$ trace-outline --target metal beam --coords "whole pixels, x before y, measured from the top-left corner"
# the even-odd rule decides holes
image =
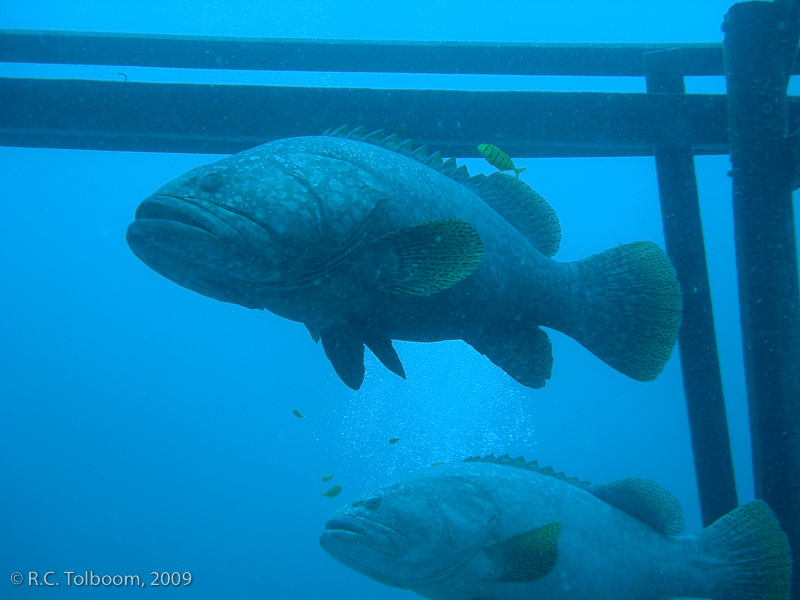
[[[450,156],[477,157],[476,145],[490,140],[515,157],[618,156],[652,156],[654,146],[666,144],[675,139],[687,140],[697,154],[720,154],[728,152],[725,97],[720,95],[524,92],[473,92],[430,90],[390,90],[177,84],[155,84],[69,80],[0,79],[0,95],[5,101],[0,116],[0,145],[86,149],[230,154],[275,139],[300,135],[317,135],[329,127],[344,124],[386,130],[436,148]],[[674,115],[668,123],[663,114]]]
[[[744,360],[752,438],[756,496],[763,499],[772,507],[788,537],[794,553],[793,600],[800,600],[800,401],[800,291],[791,182],[792,172],[786,138],[788,131],[785,61],[781,6],[770,2],[745,2],[732,5],[723,23],[733,177],[733,212]]]
[[[679,348],[692,443],[696,479],[699,493],[703,525],[708,526],[738,506],[734,472],[715,331],[710,287],[693,153],[687,138],[655,147],[655,159],[666,247],[667,252],[677,272],[683,293],[683,321],[679,336]],[[646,54],[647,93],[678,94],[685,92],[680,56],[674,49]],[[664,113],[663,118],[669,122],[674,116]],[[672,128],[680,129],[679,123]]]
[[[595,44],[390,41],[271,38],[248,38],[21,30],[0,30],[0,62],[101,65],[213,69],[288,71],[527,75],[611,76],[644,76],[643,53],[668,48],[679,48],[687,75],[723,75],[722,53],[720,44]]]
[[[800,39],[800,0],[777,0],[776,3],[781,5],[783,25],[779,30],[782,34],[784,47],[782,51],[784,58],[786,78],[785,78],[787,86],[789,81],[789,76],[793,71]]]

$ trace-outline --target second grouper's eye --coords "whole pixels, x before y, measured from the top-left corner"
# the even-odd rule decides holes
[[[365,506],[368,510],[375,510],[379,508],[381,504],[381,502],[379,498],[371,498],[366,501]]]
[[[219,189],[222,185],[223,181],[222,177],[219,173],[215,172],[209,172],[203,176],[200,182],[200,186],[207,191],[213,191]]]

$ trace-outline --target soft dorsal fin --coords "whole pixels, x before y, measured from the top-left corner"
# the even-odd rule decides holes
[[[628,478],[599,485],[592,486],[586,490],[598,498],[636,518],[646,523],[661,533],[667,535],[678,535],[683,532],[685,523],[680,503],[675,496],[654,481],[638,478]]]
[[[662,534],[675,536],[684,531],[684,520],[680,504],[676,497],[658,484],[650,480],[638,478],[630,478],[599,485],[567,477],[562,473],[555,473],[551,467],[540,467],[536,461],[528,462],[522,457],[513,459],[507,454],[498,458],[493,455],[469,457],[463,462],[482,462],[508,466],[529,470],[552,477],[585,490],[601,500],[649,525]]]
[[[495,172],[488,176],[481,174],[472,177],[463,184],[491,206],[528,239],[531,244],[545,256],[552,257],[558,252],[561,239],[561,227],[555,211],[545,199],[522,180],[500,172]]]
[[[555,212],[545,199],[521,180],[499,173],[494,173],[487,177],[482,174],[471,177],[465,165],[458,166],[454,158],[443,159],[440,152],[430,154],[426,146],[415,148],[411,140],[402,141],[397,135],[384,136],[382,129],[368,134],[363,126],[348,132],[347,125],[335,129],[329,129],[322,135],[366,142],[396,152],[424,164],[466,187],[487,203],[528,239],[531,244],[545,256],[552,257],[558,250],[561,238],[561,228]]]

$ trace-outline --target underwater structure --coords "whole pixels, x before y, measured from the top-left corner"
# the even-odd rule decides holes
[[[366,89],[131,82],[122,72],[118,81],[0,78],[0,145],[47,148],[229,154],[280,138],[319,134],[329,127],[347,124],[388,131],[440,150],[445,156],[478,157],[477,145],[489,139],[514,157],[655,157],[667,252],[684,289],[684,311],[679,346],[703,521],[706,526],[738,506],[724,403],[694,165],[695,154],[730,154],[740,310],[753,451],[756,496],[772,506],[795,552],[793,598],[800,599],[800,297],[792,192],[800,186],[800,99],[786,96],[789,77],[800,70],[795,60],[800,32],[800,0],[734,3],[722,22],[723,44],[561,44],[299,40],[0,30],[0,62],[232,70],[645,77],[647,93],[545,92],[487,92],[410,89]],[[724,76],[727,82],[726,95],[684,93],[685,76]]]

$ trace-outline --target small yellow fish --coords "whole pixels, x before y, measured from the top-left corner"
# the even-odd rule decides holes
[[[388,443],[391,445],[393,445],[401,441],[401,438],[395,437],[394,437],[390,439]]]
[[[479,152],[489,163],[500,171],[508,171],[512,170],[516,172],[516,177],[519,178],[520,173],[526,170],[526,168],[516,168],[510,156],[498,148],[490,144],[481,144],[477,147]]]
[[[342,486],[336,485],[328,489],[325,493],[321,493],[321,499],[327,496],[327,497],[332,498],[338,495],[342,490]]]
[[[323,476],[321,480],[323,482],[327,482],[331,480],[335,475],[336,474],[327,474]]]
[[[444,462],[435,462],[430,465],[432,466],[436,466],[444,464]]]
[[[305,418],[300,412],[298,409],[292,409],[292,414],[296,417],[301,419]]]

